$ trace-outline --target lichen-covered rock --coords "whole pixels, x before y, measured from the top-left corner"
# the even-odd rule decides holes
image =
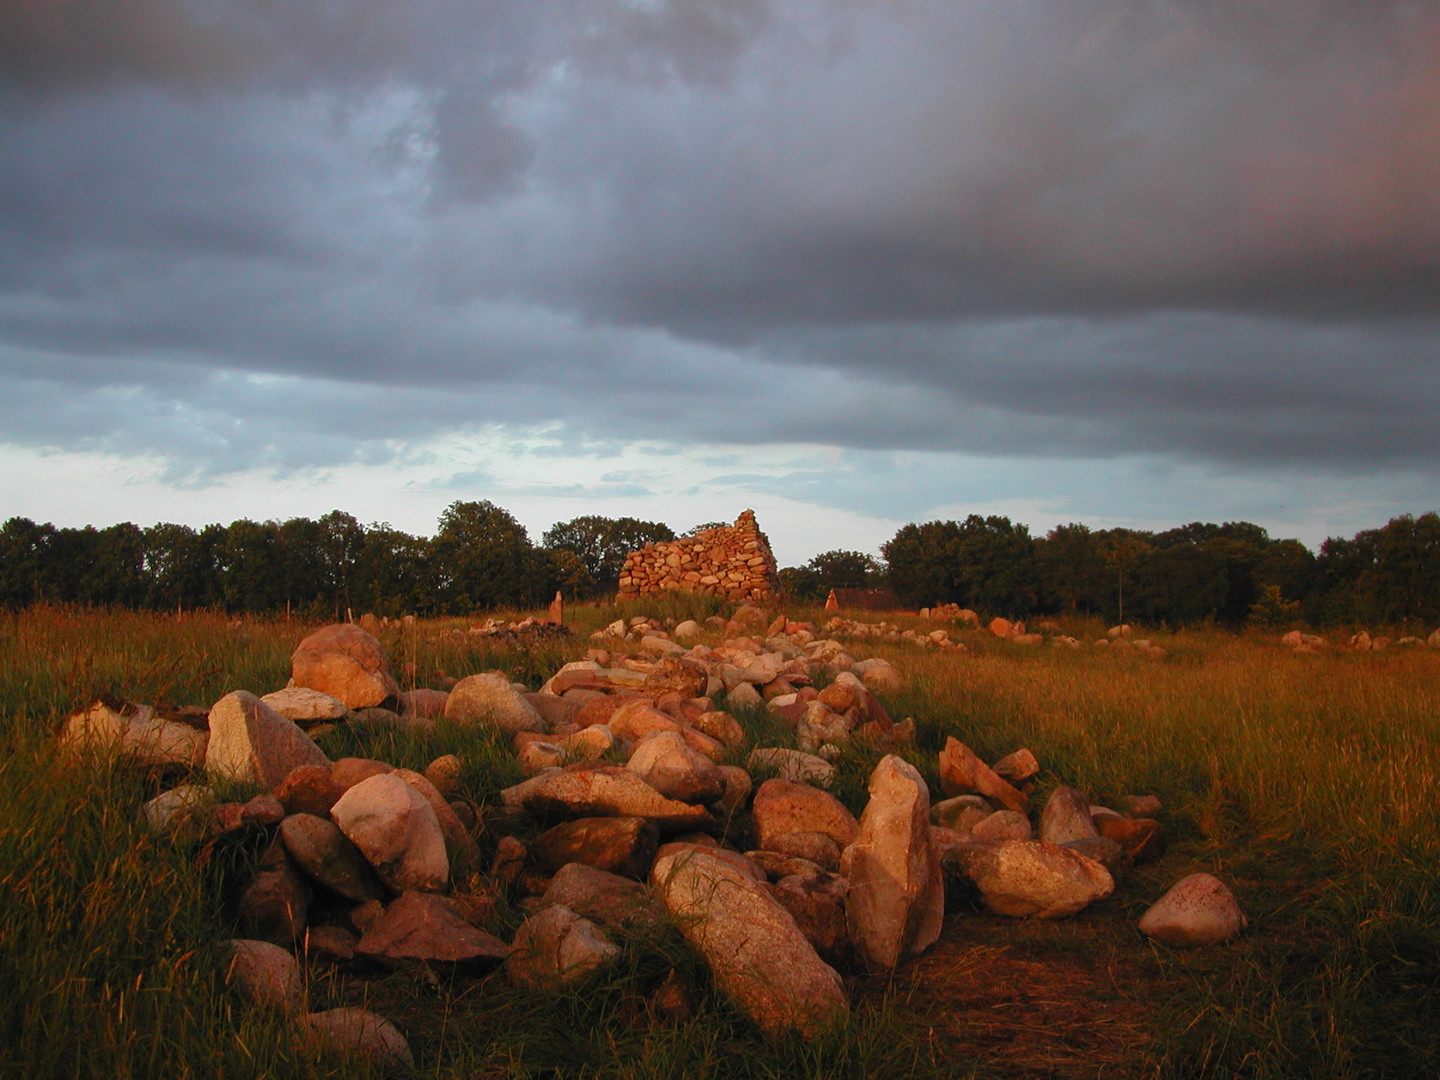
[[[1073,787],[1062,785],[1054,789],[1041,812],[1038,835],[1040,839],[1062,845],[1077,841],[1095,840],[1100,834],[1093,821],[1089,801],[1079,790]]]
[[[717,801],[725,792],[725,778],[711,760],[688,746],[681,732],[657,730],[639,740],[626,766],[666,797],[693,804],[708,804]]]
[[[659,829],[647,818],[629,816],[583,818],[561,823],[535,837],[530,844],[531,859],[546,871],[558,871],[567,864],[578,863],[639,880],[646,876],[659,842]]]
[[[382,915],[369,926],[357,945],[357,954],[383,964],[398,964],[410,961],[440,962],[468,968],[491,967],[505,959],[511,950],[501,939],[469,924],[449,899],[429,893],[405,892],[388,906]]]
[[[652,931],[660,925],[666,915],[663,908],[644,883],[580,863],[568,863],[555,872],[541,898],[542,906],[561,905],[598,924],[627,930]]]
[[[855,840],[858,822],[852,813],[834,796],[811,785],[781,778],[773,778],[763,783],[756,789],[752,803],[752,821],[758,846],[763,849],[781,850],[773,845],[776,837],[788,834],[807,832],[825,834],[842,848]]]
[[[658,857],[650,875],[652,884],[688,942],[708,962],[718,987],[768,1035],[797,1031],[809,1039],[818,1036],[846,1013],[848,1007],[840,975],[822,961],[791,915],[761,883],[712,853],[698,849]]]
[[[628,769],[614,766],[587,766],[581,769],[549,769],[500,793],[506,806],[521,807],[542,821],[558,821],[582,817],[609,816],[633,816],[651,818],[663,831],[705,825],[713,819],[705,808],[665,797]]]
[[[330,694],[303,686],[291,686],[265,695],[259,699],[276,712],[300,726],[304,727],[343,720],[349,711],[345,703]]]

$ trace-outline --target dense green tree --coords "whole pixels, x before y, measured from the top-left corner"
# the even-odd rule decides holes
[[[394,528],[388,523],[374,523],[363,530],[363,536],[350,571],[350,602],[345,606],[361,612],[369,611],[394,617],[409,613],[429,615],[440,611],[437,581],[432,568],[431,541],[422,537],[416,537]]]
[[[667,524],[628,517],[612,518],[596,515],[587,515],[554,525],[542,535],[543,547],[554,550],[563,549],[575,553],[592,583],[583,595],[609,594],[617,591],[619,573],[628,554],[650,544],[674,540],[676,536]],[[573,572],[573,568],[566,568],[567,590],[583,587],[583,582]]]
[[[1042,584],[1042,604],[1047,611],[1072,613],[1097,613],[1104,610],[1110,585],[1104,550],[1100,538],[1083,524],[1072,523],[1054,527],[1044,539],[1036,542],[1037,573]]]
[[[228,526],[218,552],[224,605],[228,611],[259,613],[283,610],[287,599],[288,582],[276,523],[239,519]]]
[[[185,610],[219,605],[223,598],[217,550],[223,543],[225,530],[217,525],[211,525],[199,532],[185,525],[162,523],[145,529],[145,569],[148,582],[146,605],[163,610]]]
[[[40,525],[27,518],[12,517],[0,525],[0,607],[15,609],[23,608],[52,597],[45,596],[45,579],[49,543],[56,530],[51,524]]]
[[[431,548],[438,592],[450,611],[468,612],[536,602],[544,595],[547,584],[553,588],[548,561],[537,559],[525,528],[507,511],[486,500],[453,502],[443,513]]]
[[[819,554],[800,567],[782,568],[779,572],[781,582],[787,594],[798,600],[821,602],[828,597],[830,590],[837,588],[866,588],[879,586],[884,580],[884,569],[876,559],[862,552],[837,549]]]
[[[882,554],[887,566],[887,582],[903,601],[917,607],[952,602],[963,603],[963,588],[960,581],[958,559],[960,527],[955,521],[934,521],[921,524],[907,524],[882,546]]]

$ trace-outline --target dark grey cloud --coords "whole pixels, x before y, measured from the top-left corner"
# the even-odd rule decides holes
[[[0,440],[169,455],[179,476],[402,456],[421,439],[473,424],[565,422],[575,439],[829,443],[866,450],[945,449],[996,455],[1137,455],[1352,471],[1440,462],[1432,418],[1440,397],[1440,13],[1430,4],[1166,0],[805,2],[646,0],[302,4],[49,0],[0,12]]]

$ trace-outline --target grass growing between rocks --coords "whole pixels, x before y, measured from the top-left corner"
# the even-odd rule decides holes
[[[848,1028],[819,1043],[767,1043],[709,987],[707,975],[676,940],[626,943],[625,961],[607,983],[577,995],[519,993],[497,975],[453,979],[425,969],[368,980],[316,975],[311,1007],[362,1003],[393,1019],[409,1037],[424,1076],[451,1077],[681,1078],[900,1077],[1413,1077],[1440,1073],[1440,656],[1423,650],[1301,656],[1259,640],[1195,633],[1161,637],[1165,658],[1017,646],[969,633],[963,655],[860,639],[851,652],[891,658],[910,681],[886,706],[918,721],[913,760],[936,789],[935,751],[953,734],[989,760],[1028,745],[1044,767],[1035,803],[1063,782],[1104,803],[1129,793],[1159,794],[1171,850],[1160,862],[1134,870],[1111,898],[1063,922],[1018,922],[988,915],[954,894],[941,942],[891,977],[854,979],[855,1014]],[[66,714],[104,690],[138,701],[207,705],[237,687],[262,693],[285,684],[289,653],[311,624],[46,610],[0,618],[0,1062],[4,1077],[363,1077],[356,1065],[312,1059],[296,1048],[287,1021],[234,1004],[223,990],[219,941],[234,932],[217,894],[234,867],[152,838],[137,811],[159,780],[117,769],[73,768],[55,759],[51,737]],[[696,619],[719,610],[671,601],[574,609],[575,638],[511,650],[472,636],[461,619],[382,631],[402,685],[496,668],[533,687],[588,646],[588,632],[633,613]],[[1149,944],[1134,930],[1139,914],[1175,880],[1201,869],[1229,882],[1252,921],[1247,935],[1226,945],[1187,954]],[[484,805],[520,776],[507,741],[442,725],[426,736],[338,730],[322,738],[327,754],[372,756],[417,769],[446,751],[460,754],[469,791]],[[678,1025],[647,1013],[647,993],[674,966],[687,973],[699,997],[698,1018]],[[838,794],[858,812],[869,770],[885,750],[860,744],[839,763]],[[737,714],[763,745],[793,745],[793,736],[761,714]]]

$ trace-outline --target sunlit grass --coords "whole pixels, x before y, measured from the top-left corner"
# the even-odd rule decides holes
[[[1166,657],[1021,646],[954,629],[968,650],[959,654],[873,640],[853,641],[854,653],[888,657],[908,676],[907,690],[885,701],[893,716],[918,721],[912,758],[934,784],[934,752],[953,734],[990,759],[1027,745],[1045,767],[1035,798],[1064,782],[1105,803],[1135,792],[1160,795],[1172,850],[1161,863],[1138,870],[1090,921],[1047,928],[1047,949],[1085,949],[1099,919],[1114,950],[1144,970],[1153,984],[1134,988],[1154,1033],[1119,1076],[1406,1077],[1436,1073],[1440,1058],[1440,654],[1422,649],[1298,656],[1271,641],[1197,632],[1157,637]],[[207,705],[235,688],[264,693],[284,685],[294,644],[314,626],[291,622],[45,610],[0,617],[0,981],[0,1073],[9,1076],[356,1076],[355,1067],[312,1061],[295,1049],[288,1022],[239,1007],[221,989],[218,941],[233,932],[217,894],[230,868],[156,840],[142,828],[137,808],[158,782],[117,768],[75,768],[55,759],[52,736],[67,713],[105,690],[138,701]],[[866,992],[851,1029],[822,1044],[766,1044],[708,988],[703,971],[673,943],[634,944],[610,984],[582,996],[519,994],[497,977],[457,981],[442,992],[401,975],[373,982],[363,992],[410,1034],[425,1073],[445,1077],[719,1077],[1012,1075],[917,1025],[918,1005]],[[383,629],[402,686],[496,669],[532,687],[590,646],[589,632],[636,613],[699,619],[722,608],[682,600],[572,609],[575,636],[513,651],[471,634],[465,619]],[[1132,929],[1138,914],[1176,878],[1203,868],[1230,881],[1253,920],[1250,934],[1222,948],[1184,954],[1149,946]],[[322,738],[327,753],[378,757],[417,769],[445,751],[460,754],[470,795],[485,804],[520,774],[503,738],[441,726],[426,735],[338,730]],[[654,1023],[644,1015],[644,992],[673,965],[685,969],[698,987],[701,1014],[689,1024]],[[861,745],[840,762],[839,795],[858,811],[870,767],[887,748]],[[739,716],[760,743],[793,746],[793,737],[761,712]],[[341,1004],[358,992],[341,981],[316,980],[317,1005]],[[1071,628],[1089,642],[1104,628]]]

